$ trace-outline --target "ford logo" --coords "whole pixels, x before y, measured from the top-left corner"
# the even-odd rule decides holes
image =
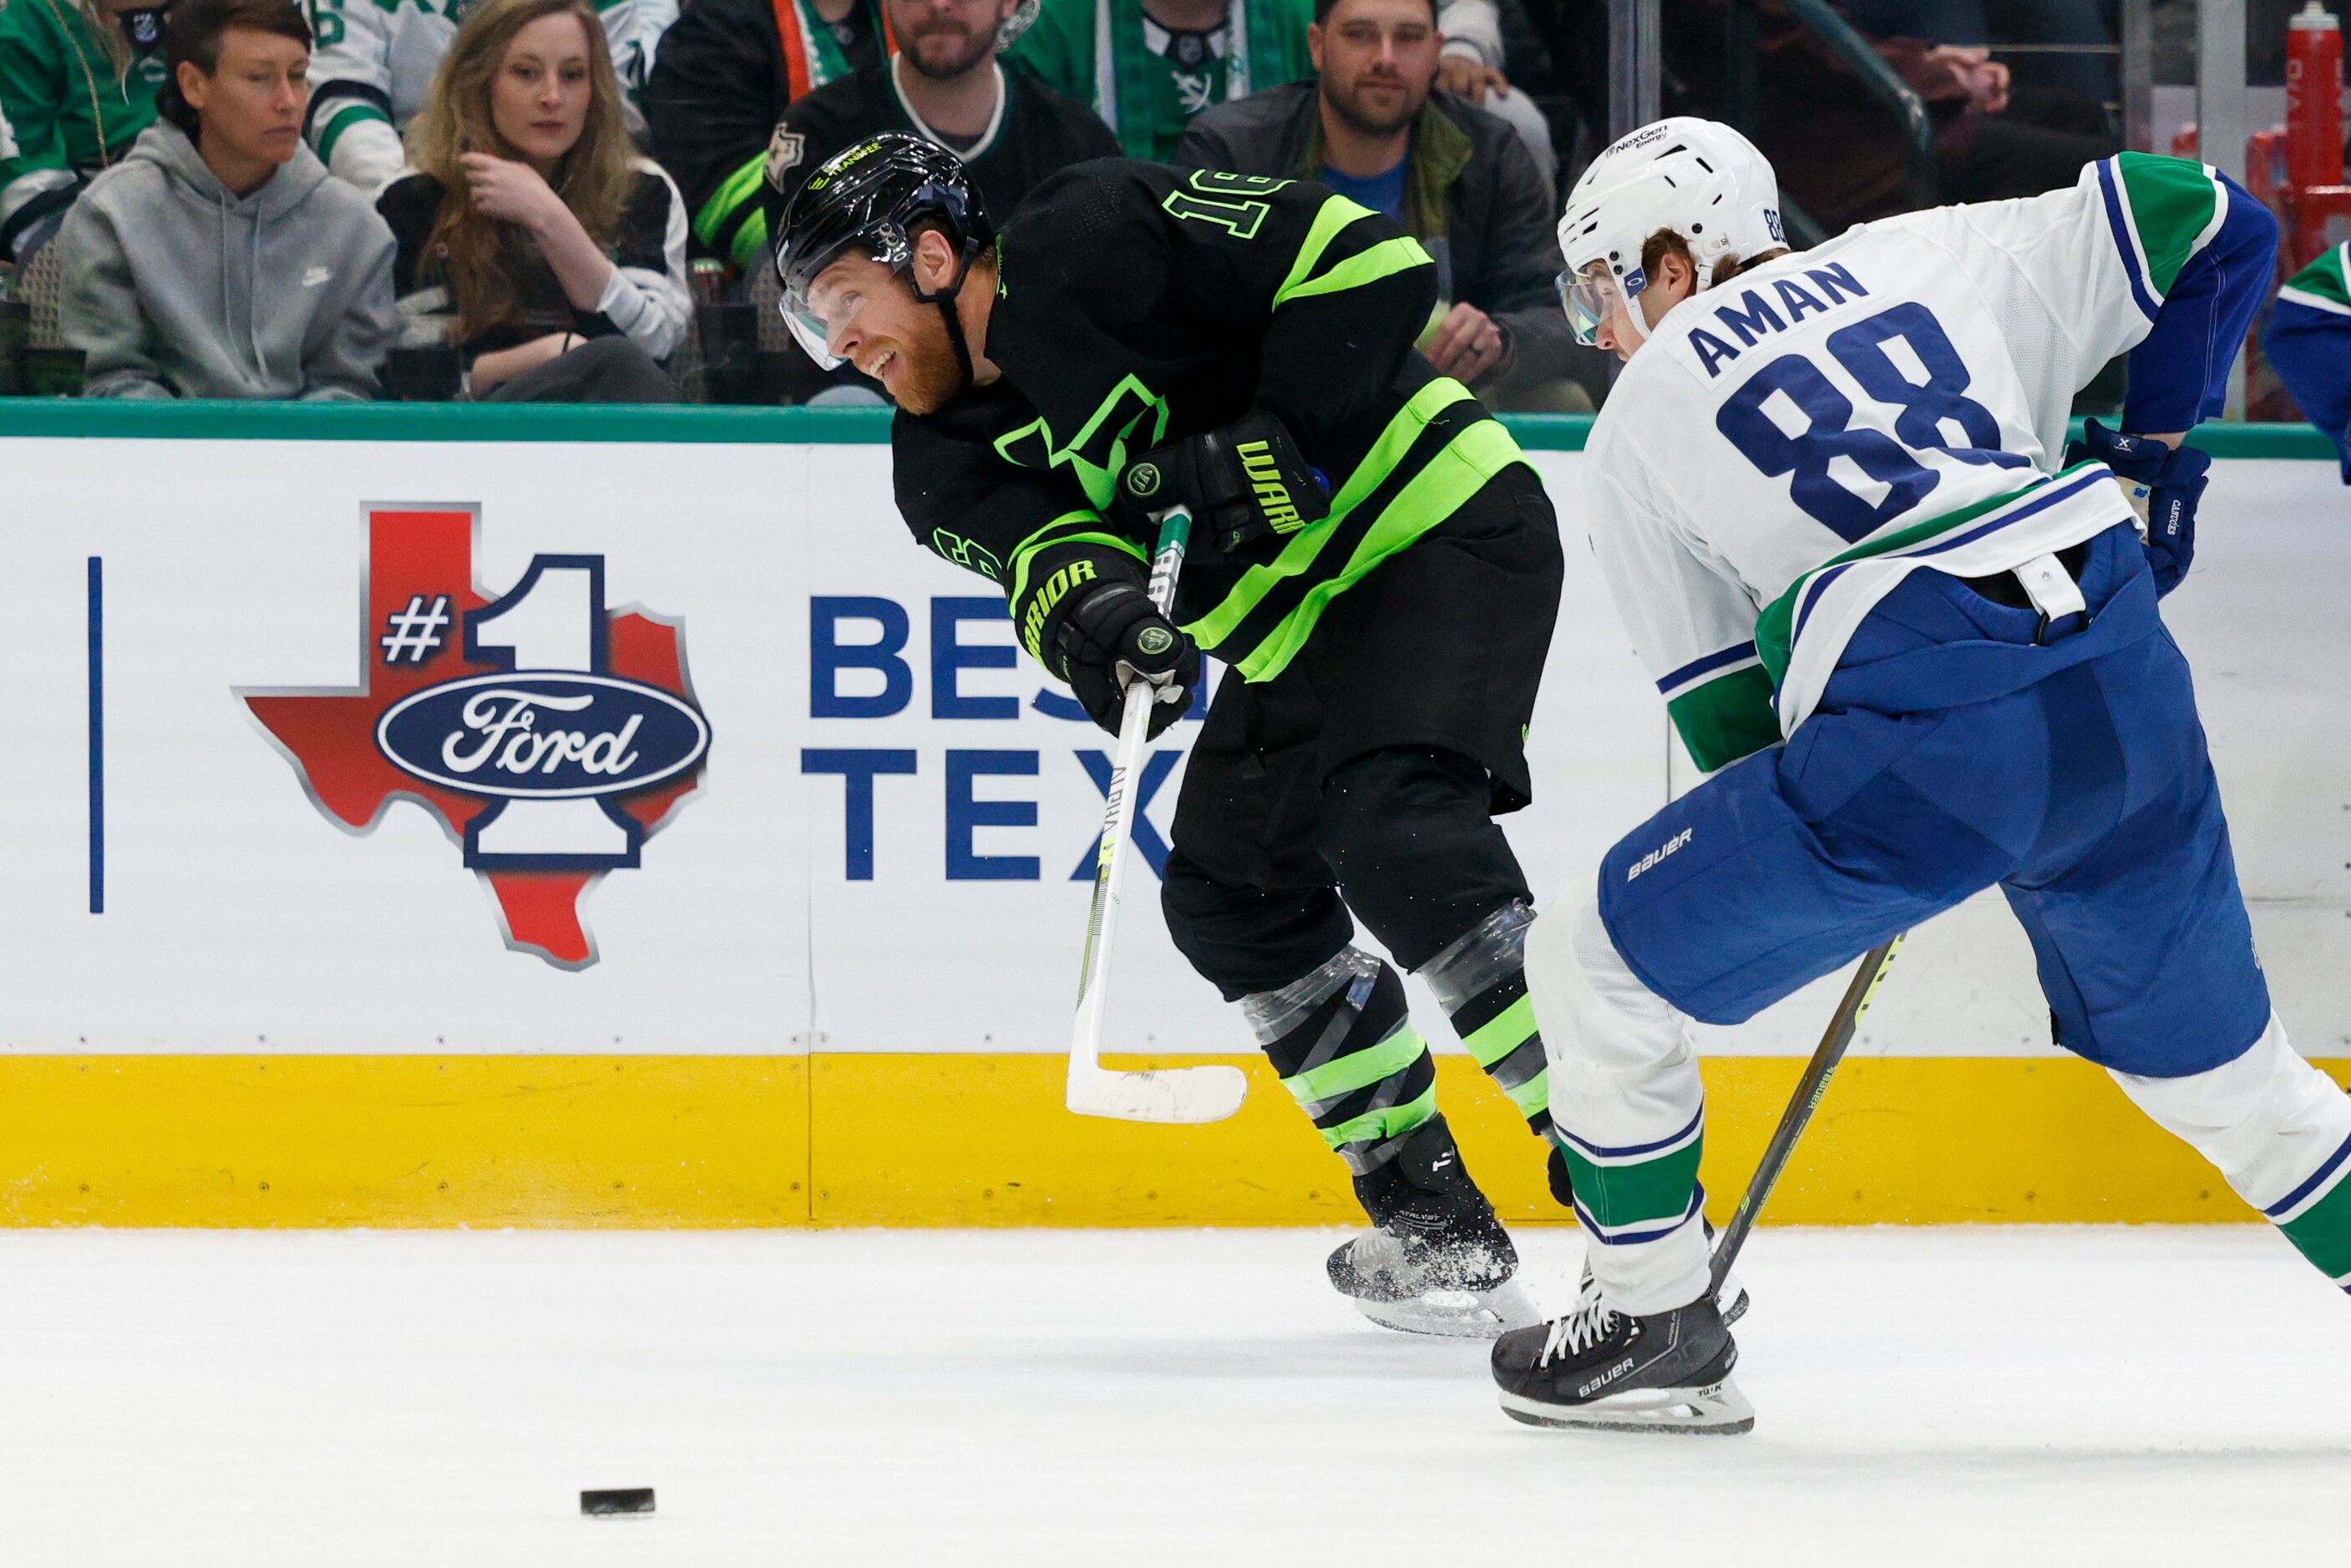
[[[475,675],[414,692],[385,711],[376,727],[376,744],[395,766],[417,778],[469,794],[540,799],[590,797],[635,792],[690,769],[706,752],[710,729],[702,715],[684,700],[655,687],[609,676],[528,671]]]

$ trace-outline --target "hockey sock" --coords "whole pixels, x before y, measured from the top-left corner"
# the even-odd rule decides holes
[[[1419,971],[1469,1053],[1512,1102],[1536,1136],[1549,1141],[1552,1137],[1548,1064],[1523,972],[1525,937],[1534,917],[1529,904],[1515,901],[1488,915]]]
[[[1436,1114],[1434,1065],[1424,1042],[1410,1023],[1401,979],[1387,964],[1351,946],[1287,987],[1246,996],[1240,1004],[1270,1062],[1332,1149],[1358,1178],[1390,1161],[1407,1137]]]
[[[2128,1096],[2165,1128],[2192,1145],[2220,1169],[2234,1190],[2270,1219],[2324,1275],[2351,1293],[2351,1097],[2293,1050],[2274,1013],[2261,1037],[2243,1054],[2220,1067],[2185,1077],[2155,1079],[2116,1072],[2112,1075]]]
[[[1641,983],[1617,951],[1594,901],[1588,896],[1581,908],[1562,904],[1540,916],[1528,935],[1525,952],[1527,981],[1550,1028],[1551,1099],[1554,1129],[1573,1185],[1574,1211],[1588,1239],[1587,1262],[1610,1304],[1636,1315],[1672,1310],[1692,1302],[1708,1289],[1708,1264],[1698,1173],[1703,1145],[1703,1088],[1683,1014]]]

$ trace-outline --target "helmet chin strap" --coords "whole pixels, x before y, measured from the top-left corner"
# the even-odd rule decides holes
[[[1651,334],[1639,303],[1640,295],[1625,296],[1625,315],[1636,346],[1647,340]]]
[[[949,288],[936,302],[946,325],[946,333],[958,367],[958,381],[952,397],[959,397],[972,386],[974,374],[971,356],[955,301],[961,286],[959,282]]]
[[[1625,314],[1633,337],[1637,342],[1646,342],[1652,335],[1650,325],[1646,320],[1639,305],[1640,295],[1625,296]],[[1690,294],[1684,298],[1693,297],[1707,287],[1706,276],[1692,265]],[[1653,282],[1644,286],[1643,294],[1656,285]]]

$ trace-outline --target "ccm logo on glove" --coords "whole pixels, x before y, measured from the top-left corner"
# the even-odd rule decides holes
[[[2175,448],[2150,438],[2109,431],[2095,420],[2085,421],[2084,440],[2072,444],[2065,453],[2068,464],[2090,458],[2103,462],[2117,476],[2141,522],[2147,557],[2159,597],[2176,588],[2192,566],[2197,506],[2209,482],[2210,454],[2184,445]]]

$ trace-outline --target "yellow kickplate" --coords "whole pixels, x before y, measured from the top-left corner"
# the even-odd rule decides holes
[[[1344,1176],[1260,1059],[1162,1056],[1113,1063],[1122,1067],[1232,1060],[1251,1074],[1251,1096],[1235,1118],[1199,1127],[1151,1127],[1071,1116],[1062,1109],[1061,1057],[839,1054],[813,1057],[814,1220],[828,1225],[1175,1225],[1347,1223],[1358,1217]],[[2174,1222],[2253,1218],[2199,1156],[2144,1118],[2101,1070],[2074,1059],[1869,1058],[1848,1060],[1837,1074],[1766,1212],[1769,1222],[1825,1224],[1949,1222]],[[1544,1178],[1545,1153],[1507,1101],[1466,1056],[1438,1056],[1439,1102],[1479,1181],[1508,1220],[1562,1220]],[[1734,1208],[1804,1064],[1800,1058],[1721,1057],[1702,1063],[1709,1097],[1702,1179],[1718,1221]],[[2351,1063],[2326,1064],[2340,1082]]]
[[[679,1056],[103,1055],[0,1057],[0,1222],[22,1225],[719,1228],[804,1222],[807,1218],[807,1066],[805,1057]]]
[[[1056,1054],[840,1054],[802,1056],[444,1056],[212,1055],[0,1056],[0,1225],[690,1228],[828,1226],[1343,1225],[1357,1217],[1344,1175],[1259,1058],[1159,1057],[1113,1066],[1233,1061],[1251,1075],[1251,1097],[1231,1120],[1187,1128],[1074,1117],[1061,1106],[1063,1059]],[[1838,1072],[1766,1215],[1781,1223],[2178,1221],[2252,1218],[2201,1159],[2142,1117],[2099,1069],[2065,1059],[1863,1058]],[[1467,1057],[1438,1057],[1439,1100],[1480,1183],[1513,1221],[1562,1220],[1544,1184],[1544,1149]],[[1710,1093],[1703,1178],[1719,1220],[1734,1205],[1802,1065],[1796,1058],[1711,1058],[1702,1064]],[[2351,1063],[2325,1064],[2340,1082]]]

